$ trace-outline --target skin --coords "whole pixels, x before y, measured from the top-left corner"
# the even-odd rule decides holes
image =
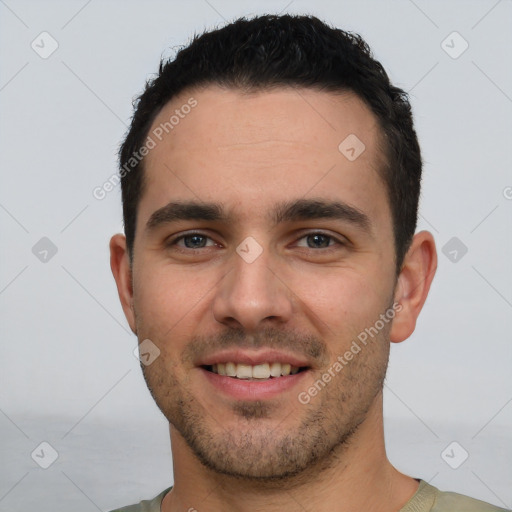
[[[164,122],[193,95],[198,105],[145,157],[146,185],[139,205],[132,268],[123,234],[111,237],[111,265],[127,321],[140,340],[150,339],[161,351],[154,363],[143,367],[145,379],[160,409],[169,420],[174,469],[174,488],[163,500],[162,511],[208,510],[213,511],[353,510],[398,511],[416,491],[419,482],[397,471],[386,458],[383,430],[382,389],[391,342],[401,342],[410,336],[428,293],[438,263],[433,236],[425,230],[416,234],[397,279],[391,215],[386,190],[377,168],[383,158],[376,118],[356,95],[287,88],[248,94],[212,86],[182,93],[166,105],[154,121],[153,128]],[[242,347],[253,354],[264,348],[279,348],[308,361],[309,370],[294,387],[266,400],[237,400],[216,390],[196,364],[198,359],[223,347]],[[345,219],[313,218],[273,223],[269,216],[276,204],[301,199],[343,202],[364,213],[369,221],[368,230]],[[297,399],[298,393],[308,389],[347,351],[359,334],[374,324],[394,303],[400,305],[397,313],[307,405]],[[230,220],[189,220],[161,223],[149,230],[146,223],[155,212],[172,201],[220,202]],[[365,152],[351,162],[337,148],[349,134],[355,134],[365,144]],[[263,252],[249,264],[235,249],[248,237],[254,238]],[[200,238],[175,239],[193,229]]]

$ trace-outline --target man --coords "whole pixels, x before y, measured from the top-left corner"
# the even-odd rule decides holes
[[[387,459],[384,446],[382,393],[390,346],[411,336],[438,264],[433,236],[425,231],[415,234],[421,174],[421,157],[406,93],[394,87],[361,38],[329,27],[316,18],[285,15],[243,19],[197,38],[164,65],[139,99],[131,126],[120,152],[125,235],[115,235],[110,242],[111,264],[126,318],[139,339],[144,377],[157,404],[169,422],[174,468],[174,485],[152,500],[121,509],[127,511],[364,511],[492,511],[501,509],[467,497],[439,491],[425,482],[398,472]]]

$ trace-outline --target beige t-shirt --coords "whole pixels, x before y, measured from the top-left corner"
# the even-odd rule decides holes
[[[507,512],[505,509],[494,506],[485,502],[452,492],[445,492],[441,491],[420,479],[420,484],[416,492],[399,512]],[[113,512],[160,512],[161,504],[164,497],[171,488],[164,491],[153,499],[140,502],[138,505],[133,505],[114,510]]]

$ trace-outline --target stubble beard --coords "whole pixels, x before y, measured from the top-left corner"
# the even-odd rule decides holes
[[[278,413],[276,405],[270,401],[237,401],[232,407],[233,415],[237,420],[238,429],[227,429],[222,426],[223,417],[213,417],[165,363],[165,357],[160,357],[148,367],[141,365],[147,385],[156,403],[169,422],[181,436],[201,463],[216,473],[256,483],[284,485],[287,480],[292,485],[339,463],[352,437],[366,418],[370,409],[381,394],[388,363],[389,349],[389,328],[385,328],[373,339],[306,406],[297,402],[292,411],[277,424],[275,420]],[[314,381],[320,379],[325,369],[314,374]]]

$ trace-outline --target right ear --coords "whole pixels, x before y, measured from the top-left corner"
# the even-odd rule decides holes
[[[112,272],[117,286],[119,297],[125,316],[132,331],[136,334],[136,327],[133,303],[133,289],[129,255],[126,244],[126,237],[121,234],[117,234],[111,237],[109,246],[110,248],[110,263]]]

